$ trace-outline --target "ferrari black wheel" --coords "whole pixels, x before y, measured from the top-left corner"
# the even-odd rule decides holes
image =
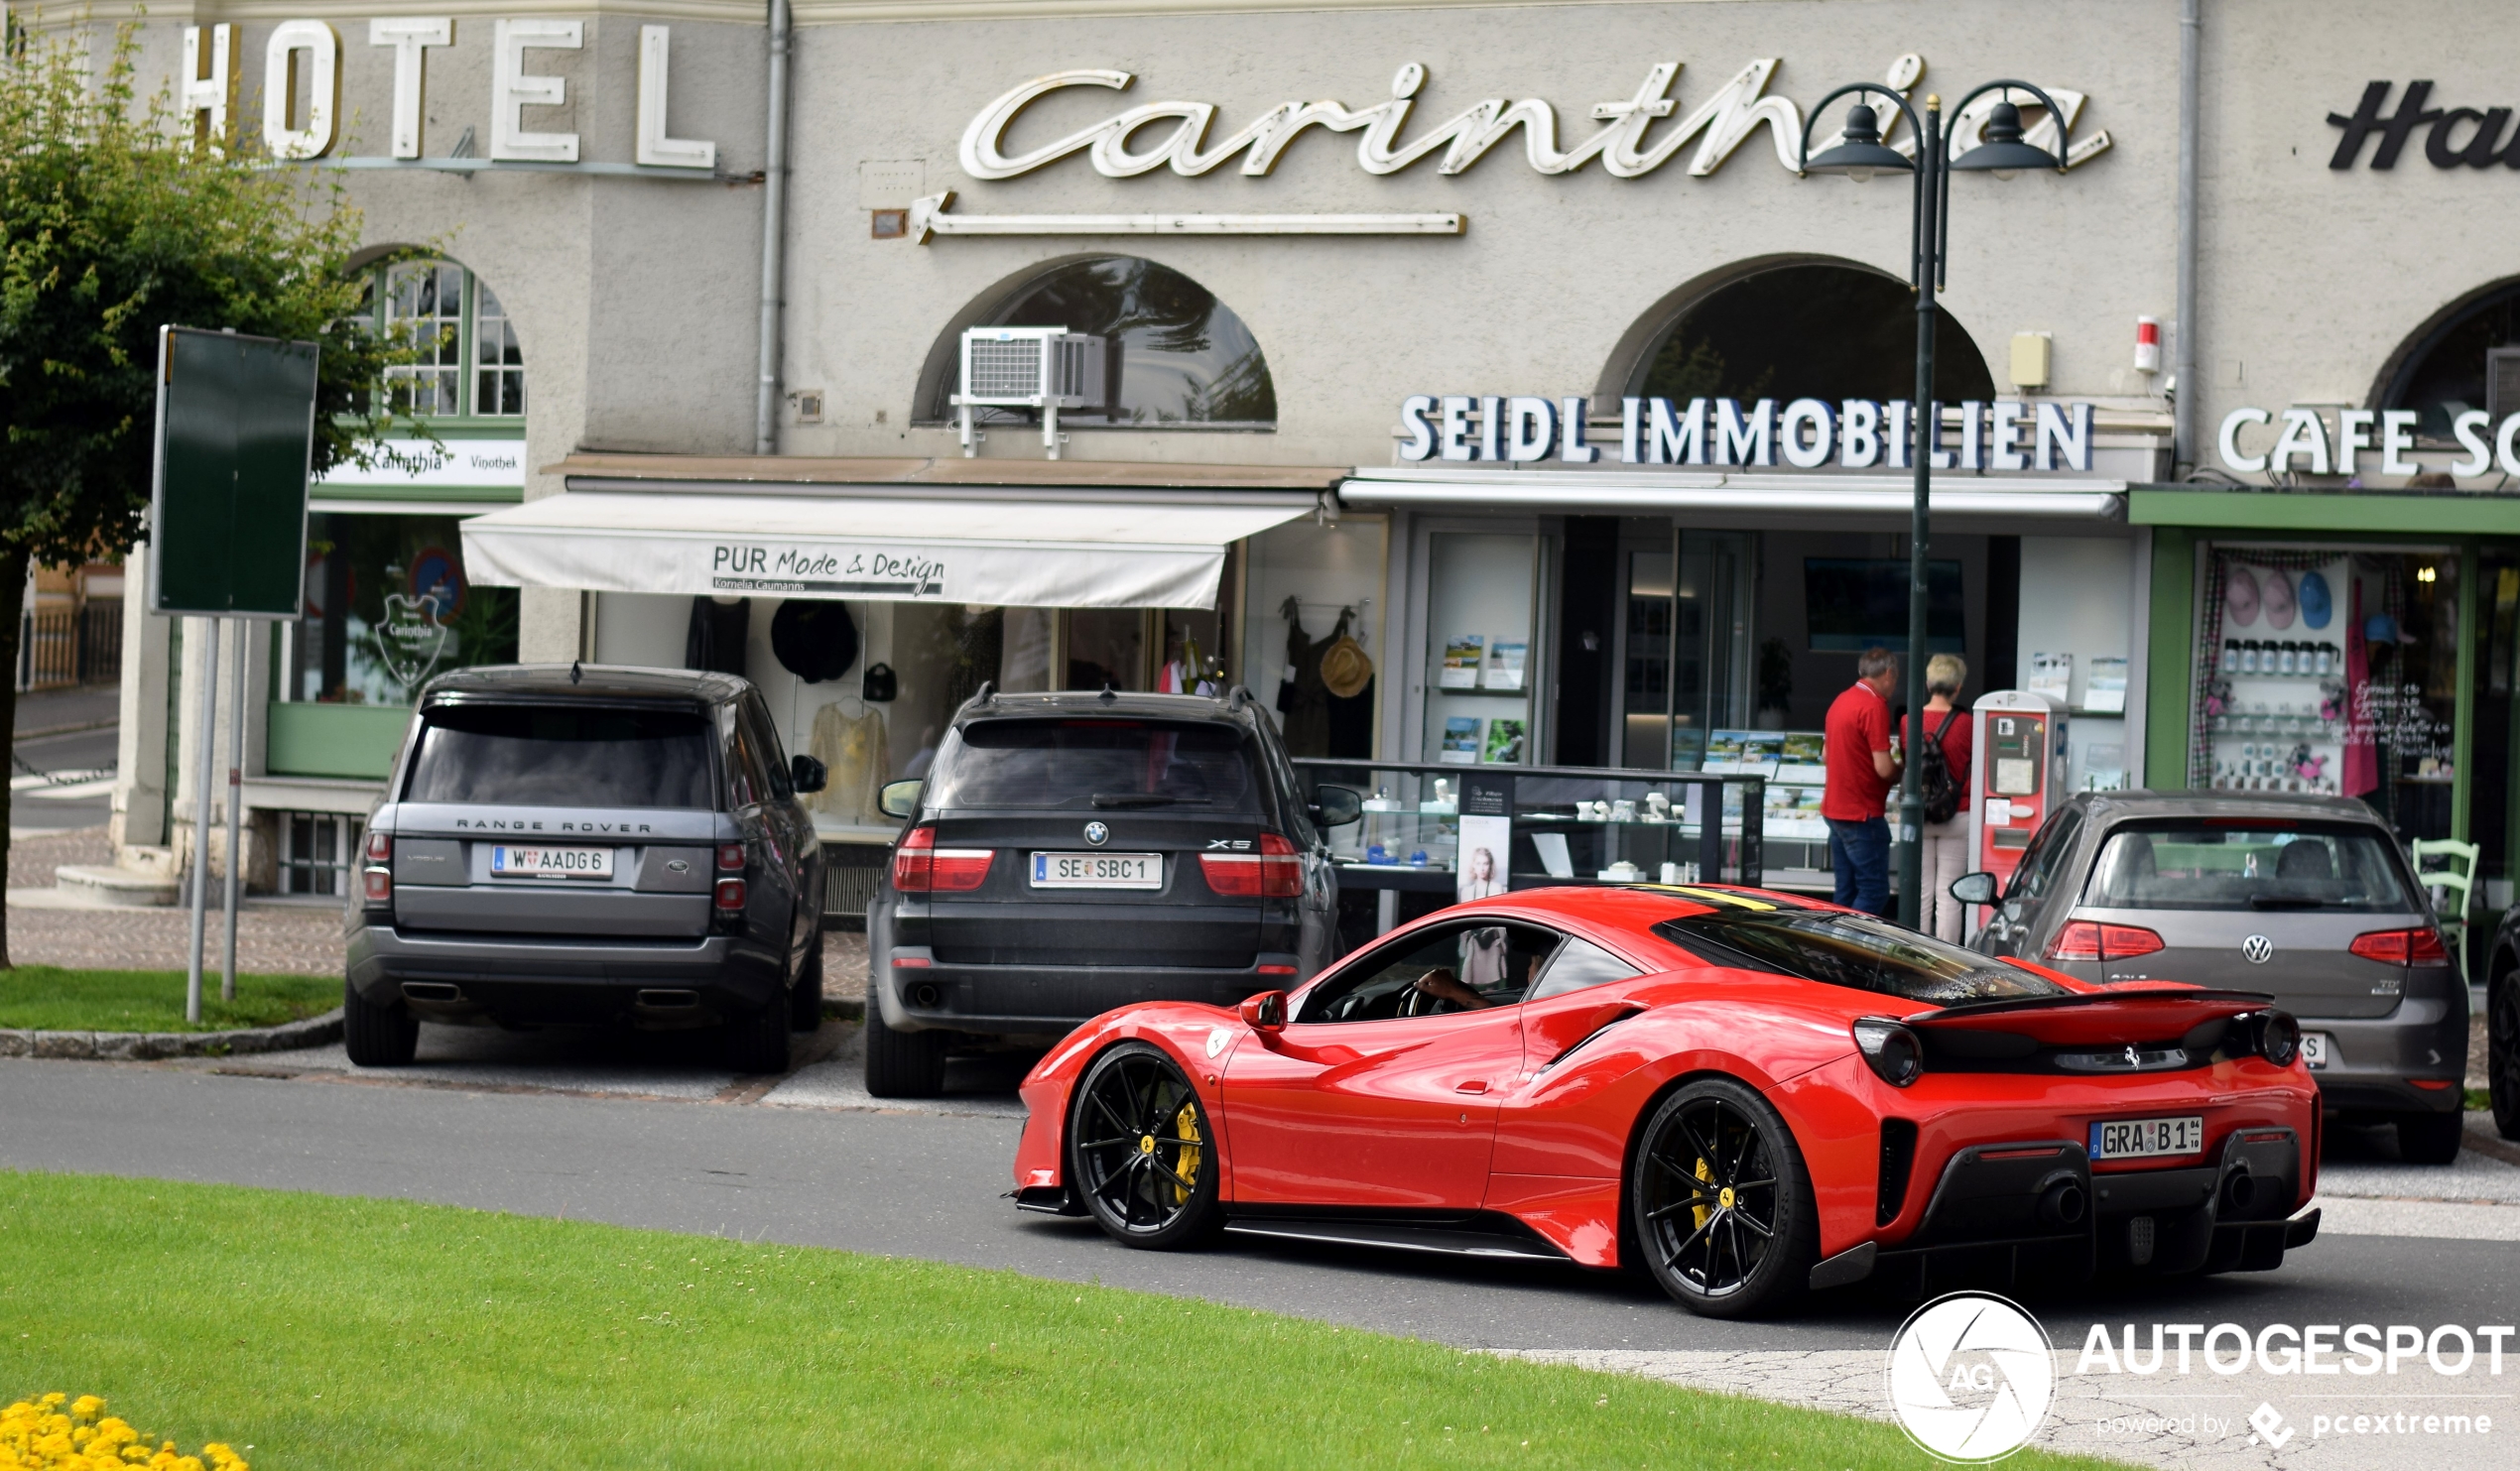
[[[1816,1210],[1804,1163],[1784,1121],[1756,1091],[1727,1078],[1708,1078],[1688,1084],[1670,1096],[1649,1118],[1638,1142],[1627,1190],[1633,1230],[1649,1271],[1670,1295],[1696,1314],[1726,1318],[1749,1316],[1782,1305],[1805,1291],[1817,1252]]]
[[[2497,1132],[2506,1140],[2520,1140],[2520,970],[2512,970],[2495,977],[2488,998],[2488,1092]]]
[[[1220,1221],[1213,1130],[1191,1084],[1167,1054],[1151,1044],[1128,1042],[1102,1054],[1076,1088],[1069,1122],[1069,1176],[1071,1189],[1106,1233],[1129,1247],[1172,1249],[1193,1244],[1209,1234]]]

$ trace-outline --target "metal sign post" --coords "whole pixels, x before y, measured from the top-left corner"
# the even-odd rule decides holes
[[[149,524],[148,606],[154,616],[200,616],[210,635],[202,658],[186,1013],[196,1024],[200,1015],[220,647],[230,623],[240,625],[234,660],[226,810],[225,953],[221,998],[233,1000],[240,865],[243,715],[248,646],[240,621],[302,617],[308,496],[316,399],[317,345],[166,325],[161,330],[154,491]]]

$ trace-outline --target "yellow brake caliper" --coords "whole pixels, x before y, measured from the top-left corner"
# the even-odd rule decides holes
[[[1701,1229],[1705,1226],[1711,1213],[1708,1207],[1701,1205],[1693,1208],[1693,1218],[1695,1226]],[[1696,1163],[1695,1177],[1701,1181],[1711,1181],[1711,1170],[1708,1162],[1701,1158]]]
[[[1175,1172],[1181,1179],[1196,1184],[1202,1152],[1195,1148],[1179,1150]],[[1177,1135],[1180,1139],[1193,1143],[1200,1142],[1194,1107],[1186,1102],[1174,1120]],[[1177,1205],[1188,1201],[1190,1189],[1176,1180],[1171,1186]]]

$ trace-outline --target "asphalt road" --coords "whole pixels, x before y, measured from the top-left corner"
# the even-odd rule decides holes
[[[1452,1262],[1381,1252],[1240,1242],[1186,1255],[1120,1249],[1084,1223],[1018,1215],[1003,1197],[1017,1125],[1010,1117],[755,1106],[375,1084],[320,1071],[286,1080],[160,1065],[8,1059],[0,1063],[0,1165],[198,1180],[441,1202],[496,1210],[927,1258],[1201,1297],[1474,1347],[1606,1350],[1879,1349],[1908,1304],[1839,1293],[1783,1320],[1733,1325],[1691,1317],[1636,1279],[1554,1267]],[[2091,1321],[2520,1322],[2520,1253],[2505,1241],[2326,1236],[2274,1273],[2058,1294],[2026,1293],[2060,1342],[2079,1341]]]

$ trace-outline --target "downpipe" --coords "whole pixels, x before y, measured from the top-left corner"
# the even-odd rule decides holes
[[[767,112],[755,445],[755,454],[776,454],[782,343],[785,190],[787,165],[789,62],[792,35],[792,16],[789,0],[770,0],[768,22]]]

